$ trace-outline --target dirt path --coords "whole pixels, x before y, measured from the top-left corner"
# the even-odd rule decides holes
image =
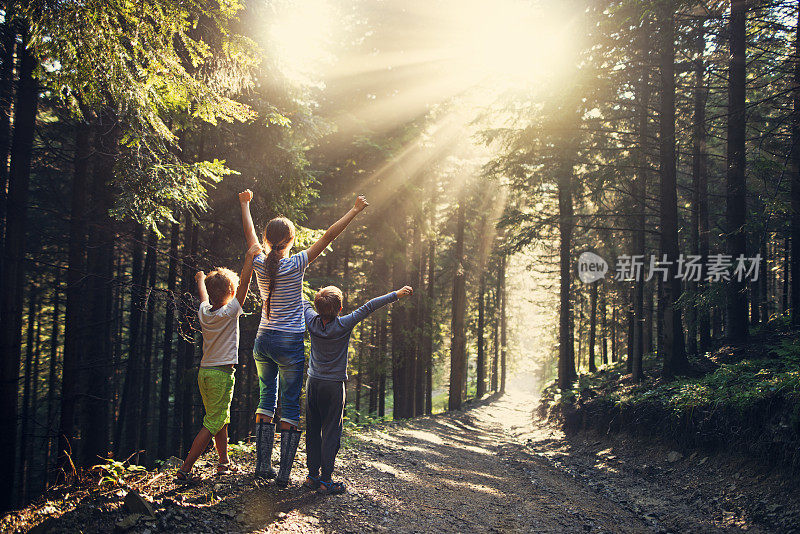
[[[569,473],[555,468],[532,454],[516,440],[514,433],[529,427],[533,399],[508,398],[455,415],[418,419],[382,430],[373,430],[359,437],[356,444],[343,451],[339,473],[348,483],[348,495],[323,498],[312,497],[266,528],[265,532],[304,531],[313,530],[347,532],[382,531],[391,532],[586,532],[641,532],[650,530],[646,522],[574,479]]]
[[[800,494],[792,481],[729,457],[692,455],[685,458],[674,450],[620,436],[584,434],[568,439],[558,431],[532,422],[533,398],[519,393],[486,402],[460,413],[434,416],[374,428],[349,437],[340,455],[336,476],[348,483],[346,495],[324,497],[299,487],[304,477],[304,452],[299,450],[292,485],[284,491],[252,479],[250,475],[211,477],[212,462],[199,463],[206,480],[192,489],[175,488],[168,473],[146,475],[134,486],[155,505],[155,519],[135,518],[119,504],[124,491],[79,499],[78,503],[60,505],[53,500],[2,526],[21,532],[47,515],[51,519],[36,533],[124,531],[143,534],[158,532],[651,532],[790,532],[800,521]],[[253,453],[247,449],[237,453],[243,466],[251,465]]]

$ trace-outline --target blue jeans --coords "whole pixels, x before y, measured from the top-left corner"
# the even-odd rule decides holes
[[[254,345],[254,357],[259,380],[260,401],[256,412],[273,418],[277,405],[277,392],[280,384],[281,420],[297,427],[300,419],[300,399],[305,358],[303,338],[305,333],[296,333],[273,330],[267,330],[256,337]]]

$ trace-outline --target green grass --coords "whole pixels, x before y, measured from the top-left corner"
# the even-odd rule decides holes
[[[721,364],[716,370],[702,376],[664,381],[650,378],[638,385],[625,384],[619,380],[625,372],[624,363],[620,362],[605,366],[595,375],[581,375],[571,390],[558,391],[553,383],[545,389],[544,397],[555,403],[574,403],[579,396],[588,394],[610,402],[620,408],[650,405],[657,405],[675,417],[680,417],[688,412],[700,409],[714,410],[722,407],[742,412],[764,400],[780,396],[800,396],[800,339],[794,337],[763,345],[763,356],[745,358],[739,361]],[[657,378],[661,362],[653,354],[645,356],[644,366],[646,375]]]

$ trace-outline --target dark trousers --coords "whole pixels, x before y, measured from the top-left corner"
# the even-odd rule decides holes
[[[306,442],[307,464],[310,475],[314,477],[320,476],[321,469],[321,478],[326,481],[330,480],[334,468],[335,458],[339,450],[343,424],[343,412],[345,404],[345,382],[339,381],[322,380],[309,377],[307,381],[306,396]]]

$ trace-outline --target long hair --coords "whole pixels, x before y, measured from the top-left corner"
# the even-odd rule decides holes
[[[292,222],[284,217],[276,217],[269,221],[264,231],[263,237],[265,242],[269,245],[270,249],[266,259],[266,273],[269,280],[269,293],[266,304],[267,308],[267,320],[269,320],[270,310],[270,302],[275,285],[278,272],[279,262],[284,250],[288,247],[295,237],[295,228]]]

